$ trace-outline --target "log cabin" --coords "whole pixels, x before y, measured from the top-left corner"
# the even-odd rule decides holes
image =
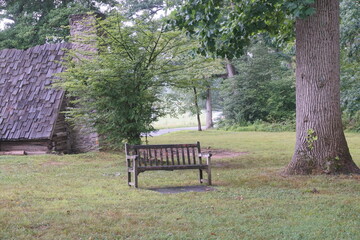
[[[54,88],[52,86],[54,75],[65,70],[61,62],[66,54],[66,50],[75,47],[81,47],[81,44],[71,43],[57,43],[53,44],[46,44],[33,47],[26,50],[8,49],[0,50],[0,155],[9,154],[42,154],[55,152],[70,153],[85,152],[98,150],[98,136],[93,130],[79,124],[71,127],[67,122],[64,112],[68,104],[65,93],[62,89]],[[72,33],[80,34],[88,31],[89,27],[83,24],[85,18],[92,17],[92,15],[81,14],[71,16],[70,20],[71,30]]]

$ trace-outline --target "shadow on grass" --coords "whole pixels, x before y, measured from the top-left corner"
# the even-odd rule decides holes
[[[188,192],[201,192],[216,191],[216,189],[212,187],[204,185],[199,185],[195,186],[188,186],[170,187],[152,188],[148,188],[147,190],[155,191],[160,193],[167,194],[181,193]]]

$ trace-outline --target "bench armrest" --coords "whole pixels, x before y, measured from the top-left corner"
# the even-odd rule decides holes
[[[199,157],[210,158],[211,158],[212,154],[213,153],[209,152],[207,153],[203,153],[199,154]]]
[[[210,152],[207,153],[200,153],[199,156],[200,157],[206,158],[206,163],[208,166],[209,169],[211,164],[211,159],[212,153]]]
[[[129,160],[136,160],[138,156],[139,155],[126,155],[126,159]]]

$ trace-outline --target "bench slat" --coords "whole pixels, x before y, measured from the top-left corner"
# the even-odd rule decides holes
[[[151,149],[147,149],[147,155],[150,160],[150,166],[153,166],[153,159],[151,155]]]
[[[191,164],[190,153],[188,146],[186,149],[187,150],[187,154],[188,164],[190,165]]]
[[[162,166],[163,164],[164,161],[163,160],[163,152],[161,147],[160,150],[160,162]]]
[[[193,164],[196,164],[196,159],[195,152],[195,148],[192,148],[193,162]]]
[[[182,159],[184,166],[186,164],[185,153],[184,152],[184,148],[181,148],[182,152]]]
[[[157,157],[157,151],[158,150],[154,149],[154,154],[155,162],[156,166],[158,166],[158,162],[159,164]]]
[[[171,157],[171,161],[172,165],[175,165],[174,160],[174,154],[172,146],[170,149]]]
[[[177,164],[180,165],[179,153],[179,149],[177,147],[176,149],[176,154],[177,160]]]
[[[169,165],[169,161],[168,148],[165,148],[166,162],[167,165]]]

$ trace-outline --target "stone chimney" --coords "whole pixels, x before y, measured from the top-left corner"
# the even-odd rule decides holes
[[[91,51],[96,52],[96,35],[97,37],[96,20],[98,18],[104,18],[104,15],[100,13],[85,13],[83,14],[79,14],[71,15],[69,21],[70,25],[70,29],[71,41],[74,45],[73,48],[85,51]]]
[[[80,57],[91,57],[90,52],[96,53],[96,32],[97,34],[96,25],[96,18],[104,16],[98,13],[93,13],[91,14],[81,14],[71,15],[69,20],[70,24],[70,30],[72,46],[72,49],[78,49]],[[86,126],[86,124],[77,123],[73,128],[70,135],[70,140],[73,153],[79,153],[99,150],[99,137],[97,133],[93,128]]]

